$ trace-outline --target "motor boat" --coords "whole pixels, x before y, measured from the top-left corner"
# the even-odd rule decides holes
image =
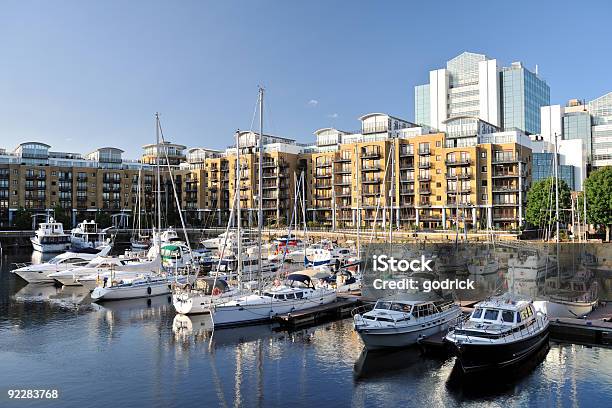
[[[313,267],[317,267],[323,265],[327,265],[331,263],[333,259],[331,252],[327,249],[319,248],[315,248],[311,254],[306,253],[303,259],[305,266]]]
[[[583,265],[576,272],[575,276],[566,279],[551,277],[546,278],[544,282],[544,289],[542,295],[538,296],[538,300],[544,301],[546,305],[546,313],[551,318],[565,317],[572,318],[580,318],[586,316],[596,307],[599,300],[598,295],[598,285],[592,272],[588,271]]]
[[[257,323],[271,320],[276,315],[304,310],[321,305],[332,303],[337,300],[336,291],[326,286],[316,286],[311,279],[317,279],[321,273],[315,269],[290,273],[283,284],[280,280],[275,280],[274,285],[260,292],[232,299],[226,302],[213,305],[211,312],[213,323],[215,328]]]
[[[407,347],[415,344],[421,339],[446,331],[457,323],[461,313],[461,308],[451,300],[415,300],[415,294],[403,293],[389,296],[378,300],[372,310],[368,311],[363,307],[357,308],[353,312],[354,327],[368,350],[396,347]]]
[[[200,261],[205,261],[206,257],[202,253],[190,250],[188,246],[184,243],[179,241],[175,241],[161,246],[161,255],[162,265],[166,268],[170,269],[183,268],[193,264],[200,264]]]
[[[467,373],[490,369],[511,366],[527,359],[543,345],[548,342],[549,322],[547,315],[542,311],[536,309],[531,298],[509,293],[499,296],[491,297],[475,305],[474,310],[467,321],[460,323],[444,338],[450,345],[463,371]]]
[[[198,279],[192,284],[187,284],[182,287],[176,287],[173,292],[172,303],[177,313],[186,315],[189,314],[198,314],[209,313],[211,306],[225,301],[240,294],[238,289],[230,285],[223,279],[207,278]]]
[[[68,251],[71,245],[71,236],[64,232],[62,223],[55,221],[51,216],[48,221],[39,224],[39,227],[36,231],[34,236],[30,238],[34,250],[43,253],[54,253]]]
[[[74,249],[89,248],[96,248],[106,243],[106,230],[99,230],[98,225],[94,220],[88,221],[84,220],[71,230],[71,244]]]
[[[49,278],[55,279],[59,283],[66,286],[83,286],[92,291],[104,278],[104,274],[114,273],[119,277],[133,277],[136,275],[146,273],[152,274],[160,269],[161,261],[159,255],[151,260],[144,260],[136,258],[112,257],[102,256],[98,256],[85,265],[49,274]]]
[[[138,238],[134,237],[133,236],[130,240],[131,248],[135,250],[144,250],[148,249],[151,245],[151,241],[150,237],[143,235],[139,235]]]
[[[474,259],[471,263],[468,263],[467,268],[470,275],[488,275],[496,273],[499,271],[500,267],[499,261],[496,259],[487,257],[487,258]]]
[[[56,272],[63,271],[76,267],[83,266],[98,256],[106,256],[110,251],[112,246],[106,246],[97,254],[66,252],[56,256],[48,261],[44,263],[27,265],[23,264],[16,264],[17,268],[10,271],[30,283],[52,283],[56,280],[48,275]]]

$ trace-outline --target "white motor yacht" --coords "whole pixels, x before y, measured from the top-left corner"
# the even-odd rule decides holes
[[[159,270],[161,262],[159,256],[151,260],[142,260],[138,258],[108,257],[106,256],[98,256],[85,265],[84,265],[50,274],[49,277],[66,286],[83,286],[92,291],[97,284],[103,280],[104,274],[112,272],[119,276],[123,273],[128,273],[131,278],[134,274],[151,273]]]
[[[547,315],[535,307],[531,298],[509,293],[499,296],[495,296],[477,304],[468,321],[459,323],[444,339],[450,343],[460,365],[464,372],[471,372],[512,365],[528,358],[548,341],[548,335],[549,321]]]
[[[271,320],[275,315],[293,312],[335,302],[337,298],[336,291],[326,286],[315,286],[310,277],[316,278],[317,271],[306,270],[289,274],[283,284],[278,279],[274,285],[258,294],[253,294],[234,298],[226,302],[214,305],[211,310],[212,319],[215,327],[234,326],[262,322]]]
[[[62,223],[55,221],[52,217],[46,222],[40,223],[39,227],[36,231],[34,236],[30,238],[34,250],[44,253],[51,253],[69,251],[71,244],[70,235],[64,232]]]
[[[71,230],[71,241],[72,247],[76,249],[89,248],[96,248],[106,243],[106,230],[99,230],[97,223],[93,220],[89,221],[85,220],[77,225],[78,226]]]
[[[131,279],[123,279],[117,282],[114,282],[107,286],[97,286],[91,294],[92,301],[96,302],[105,301],[130,299],[148,297],[170,294],[173,280],[167,277],[159,276],[148,276],[144,277],[139,277]]]
[[[362,307],[355,309],[353,316],[355,329],[361,338],[366,348],[370,350],[394,347],[405,347],[416,344],[419,340],[447,330],[455,325],[461,315],[461,308],[451,300],[425,301],[415,299],[415,294],[397,294],[378,300],[372,310],[368,311]]]
[[[107,254],[111,251],[111,246],[102,247],[101,253],[97,254],[84,253],[66,252],[56,256],[47,262],[38,264],[24,265],[26,264],[15,264],[19,267],[10,271],[30,283],[52,283],[56,280],[48,275],[56,272],[63,271],[76,267],[85,265],[101,254],[102,256]]]

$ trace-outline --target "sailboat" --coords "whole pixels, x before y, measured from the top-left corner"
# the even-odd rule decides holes
[[[331,303],[336,301],[336,291],[330,288],[327,284],[317,285],[313,283],[313,279],[325,277],[329,274],[318,271],[302,271],[298,273],[289,274],[284,282],[277,278],[271,287],[263,289],[261,267],[258,275],[259,291],[242,296],[231,298],[230,300],[212,305],[210,311],[214,327],[220,327],[233,326],[256,323],[271,320],[275,314],[284,313],[307,309],[318,305]],[[261,259],[261,233],[263,226],[262,185],[263,139],[263,89],[259,88],[259,101],[260,123],[258,148],[259,154],[259,166],[258,173],[259,187],[258,198],[258,245],[259,259]],[[237,155],[239,155],[239,145],[237,140]],[[317,272],[323,276],[316,276]],[[240,210],[238,204],[238,215]]]
[[[112,268],[110,278],[102,285],[95,288],[90,296],[94,302],[112,300],[121,300],[170,294],[172,283],[183,284],[188,281],[189,276],[179,275],[178,270],[166,272],[162,270],[162,266],[160,262],[156,274],[150,275],[132,277],[127,277],[119,280],[115,278]],[[156,166],[157,172],[157,203],[156,205],[158,230],[161,231],[161,182],[160,159],[160,137],[161,127],[159,119],[159,114],[156,114],[156,132],[157,154]],[[180,208],[169,162],[166,155],[166,161],[172,182],[177,207]],[[155,236],[156,240],[154,244],[155,248],[160,252],[162,234]],[[179,215],[184,226],[181,212],[179,210]],[[187,244],[189,246],[187,234],[185,233]]]
[[[598,302],[597,283],[594,278],[593,274],[582,265],[577,268],[573,265],[570,268],[569,279],[562,279],[560,263],[560,240],[559,197],[558,185],[559,181],[558,170],[558,162],[557,135],[555,134],[554,172],[555,190],[556,245],[556,277],[547,276],[544,281],[543,294],[542,298],[546,301],[546,308],[547,314],[551,317],[584,317],[594,309]]]

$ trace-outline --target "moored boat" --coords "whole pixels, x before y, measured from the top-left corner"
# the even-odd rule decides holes
[[[445,338],[450,345],[463,371],[467,373],[496,368],[508,367],[526,360],[544,344],[548,342],[549,324],[547,315],[535,308],[532,299],[511,293],[507,293],[500,296],[493,297],[477,304],[468,321],[458,324]]]
[[[52,217],[46,222],[40,223],[39,227],[36,231],[34,236],[30,238],[34,250],[43,253],[54,253],[68,251],[71,245],[70,235],[64,232],[62,223],[55,221]]]
[[[419,340],[447,330],[456,324],[461,314],[461,309],[451,300],[415,300],[414,294],[396,294],[377,301],[373,309],[366,312],[364,308],[356,308],[353,315],[355,329],[361,338],[365,346],[369,350],[397,347],[406,347],[416,344]]]

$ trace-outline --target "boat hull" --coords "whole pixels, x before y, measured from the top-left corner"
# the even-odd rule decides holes
[[[34,250],[43,253],[59,253],[64,252],[70,250],[71,245],[69,242],[61,243],[46,243],[42,244],[35,238],[33,237],[30,239]]]
[[[337,300],[336,291],[305,299],[274,301],[270,298],[268,302],[264,303],[260,303],[232,305],[218,305],[214,307],[211,312],[214,327],[226,327],[258,323],[268,321],[274,318],[274,316],[303,310],[326,304],[332,303]]]
[[[112,287],[107,288],[101,287],[96,287],[91,294],[92,301],[96,302],[105,301],[120,300],[142,298],[170,294],[171,292],[170,286],[168,282],[154,282],[147,284],[141,284],[130,286],[131,285]]]
[[[377,350],[389,348],[395,348],[408,347],[417,343],[421,339],[435,335],[441,332],[446,332],[450,328],[454,326],[458,318],[461,314],[461,310],[458,308],[446,314],[440,319],[433,320],[439,322],[434,324],[430,323],[425,323],[426,328],[421,324],[417,324],[400,328],[387,328],[381,329],[356,327],[356,330],[363,342],[367,350]]]
[[[534,335],[514,342],[485,344],[481,343],[477,344],[464,343],[458,344],[451,341],[451,348],[456,357],[464,373],[470,373],[511,366],[522,362],[527,359],[537,351],[543,344],[548,343],[549,335],[548,327]]]
[[[558,318],[562,317],[567,318],[572,318],[583,317],[592,311],[597,304],[597,301],[591,301],[577,302],[557,300],[553,301],[549,299],[546,303],[546,313],[551,318]]]
[[[24,280],[29,283],[54,283],[55,281],[54,279],[49,277],[48,275],[56,271],[55,270],[41,271],[22,271],[16,270],[12,272]]]

